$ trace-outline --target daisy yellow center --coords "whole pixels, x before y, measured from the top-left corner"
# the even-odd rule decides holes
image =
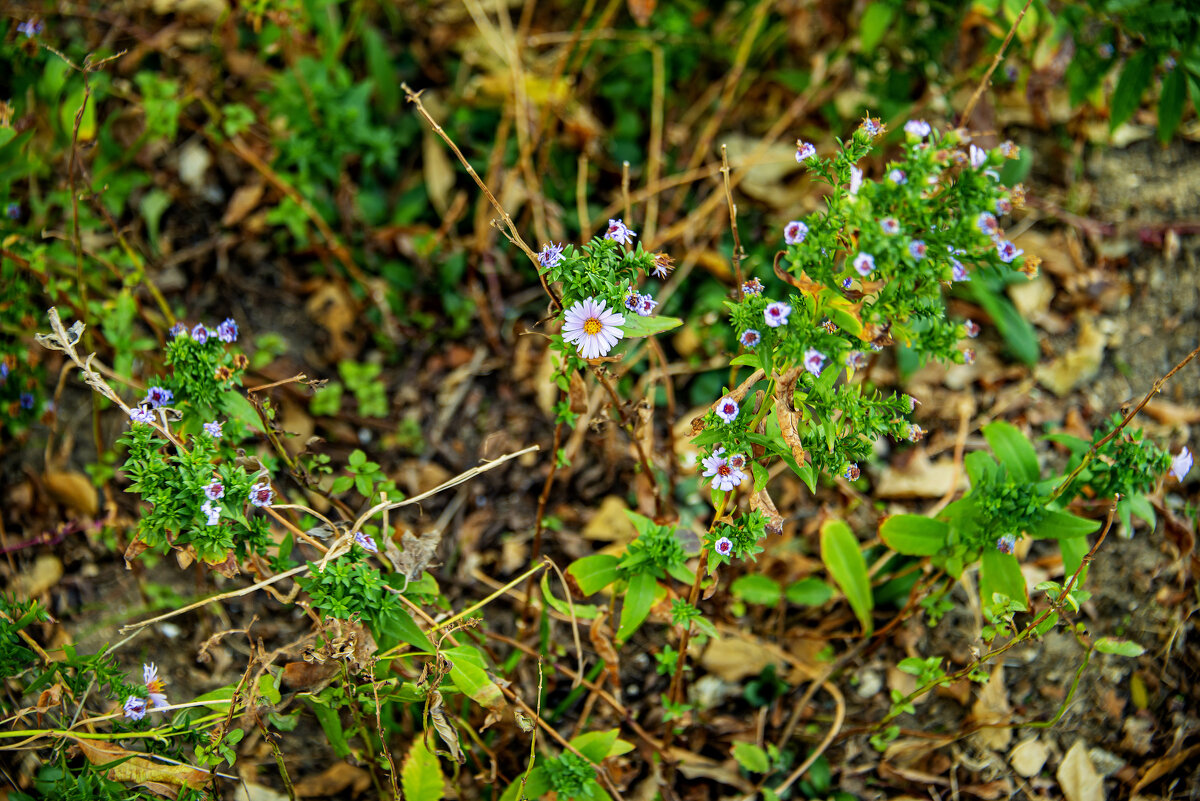
[[[583,325],[584,334],[590,335],[595,335],[601,332],[603,326],[601,322],[598,318],[592,317],[586,320]]]
[[[155,678],[146,684],[147,689],[152,693],[161,693],[165,690],[165,685],[162,679]]]

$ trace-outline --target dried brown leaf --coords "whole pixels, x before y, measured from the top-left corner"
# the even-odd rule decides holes
[[[91,517],[97,514],[99,507],[97,491],[89,478],[82,473],[74,471],[52,471],[45,472],[43,479],[46,488],[56,501],[81,514]]]
[[[71,738],[92,765],[103,765],[128,757],[133,757],[108,770],[106,776],[113,781],[132,782],[166,797],[174,798],[176,788],[186,786],[196,789],[202,788],[210,778],[207,772],[191,766],[155,763],[119,746],[114,743],[83,738]]]
[[[340,797],[344,798],[357,796],[371,786],[371,776],[366,770],[341,761],[331,766],[320,774],[306,778],[295,785],[296,797]]]
[[[452,723],[447,719],[444,708],[444,701],[439,690],[432,690],[429,696],[429,713],[430,719],[439,737],[449,750],[449,756],[461,765],[465,762],[465,757],[461,748],[459,737]]]
[[[1056,772],[1056,777],[1068,801],[1103,801],[1105,795],[1102,778],[1097,772],[1089,756],[1087,747],[1082,740],[1076,740],[1062,760]]]

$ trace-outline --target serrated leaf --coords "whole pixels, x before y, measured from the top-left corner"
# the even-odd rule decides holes
[[[741,767],[749,771],[757,773],[767,773],[771,766],[765,750],[752,743],[738,741],[733,744],[732,755]]]
[[[1111,654],[1128,657],[1138,657],[1145,653],[1145,649],[1141,646],[1133,642],[1105,637],[1096,641],[1095,646],[1097,650],[1103,653]]]
[[[575,579],[581,590],[585,595],[590,595],[615,581],[618,577],[617,566],[620,560],[615,556],[607,554],[596,554],[574,561],[567,569],[567,573]]]
[[[625,324],[620,327],[626,338],[635,338],[651,336],[673,329],[682,325],[683,321],[678,318],[662,316],[654,316],[644,317],[632,314],[625,314]]]
[[[443,796],[444,781],[438,757],[429,751],[421,737],[416,737],[413,742],[405,758],[401,771],[401,778],[403,794],[406,801],[439,801]]]
[[[759,573],[749,573],[734,580],[730,586],[730,590],[734,596],[750,603],[768,606],[774,606],[779,602],[782,592],[779,583],[769,577]]]
[[[949,530],[948,524],[942,521],[922,516],[901,514],[891,516],[884,521],[879,530],[880,537],[890,548],[898,553],[913,556],[931,556],[938,553],[945,544]]]
[[[1032,445],[1022,432],[1013,425],[1004,421],[995,421],[982,427],[982,431],[991,449],[997,458],[1007,469],[1010,475],[1019,480],[1028,483],[1036,483],[1040,474],[1036,453]]]
[[[821,527],[820,535],[821,557],[830,574],[845,595],[862,627],[864,634],[868,634],[874,629],[871,614],[873,607],[873,599],[865,561],[857,539],[845,523],[837,520],[828,520]]]

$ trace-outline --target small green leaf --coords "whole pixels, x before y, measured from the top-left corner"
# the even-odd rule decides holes
[[[758,773],[767,773],[771,767],[765,750],[752,743],[738,741],[733,743],[732,755],[741,767],[751,772]]]
[[[424,653],[432,653],[436,650],[433,644],[405,609],[393,606],[389,609],[389,613],[379,617],[377,624],[380,630],[377,634],[381,634],[385,637],[394,641],[406,643]]]
[[[746,353],[737,356],[730,360],[731,365],[752,367],[758,369],[761,365],[761,361],[759,356],[754,353]]]
[[[1186,78],[1183,69],[1178,67],[1168,72],[1164,79],[1158,109],[1158,136],[1160,141],[1165,144],[1171,140],[1182,118],[1186,96]]]
[[[634,338],[652,336],[673,329],[682,325],[683,321],[677,318],[662,316],[653,316],[645,317],[629,314],[625,314],[625,324],[620,327],[626,338]]]
[[[765,488],[769,478],[767,468],[757,462],[751,462],[751,466],[754,479],[754,484],[753,491],[758,492]]]
[[[931,556],[938,553],[944,545],[949,531],[949,525],[943,521],[916,515],[901,514],[891,516],[884,521],[879,530],[880,538],[893,550],[902,554],[914,556]]]
[[[1022,432],[1013,425],[1004,421],[996,421],[983,426],[982,431],[991,449],[999,461],[1007,468],[1010,475],[1019,480],[1028,483],[1037,483],[1040,473],[1036,454],[1032,445]]]
[[[1041,539],[1065,539],[1084,536],[1100,529],[1100,522],[1079,517],[1064,511],[1054,510],[1046,510],[1042,517],[1028,531],[1029,535]]]
[[[444,779],[437,756],[430,752],[421,737],[416,737],[408,751],[401,770],[401,775],[403,794],[406,801],[439,801],[443,796]]]
[[[1089,544],[1086,537],[1072,537],[1059,540],[1059,546],[1062,557],[1064,573],[1064,582],[1069,580],[1081,566],[1084,558],[1089,550]],[[1075,586],[1082,587],[1087,576],[1086,567],[1080,574]]]
[[[1133,642],[1105,637],[1097,640],[1095,644],[1096,649],[1102,653],[1111,654],[1128,657],[1138,657],[1145,653],[1145,649],[1141,646]]]
[[[873,2],[863,10],[859,25],[859,34],[861,46],[861,52],[870,53],[874,51],[891,25],[895,12],[895,7],[889,2]]]
[[[647,617],[654,602],[657,583],[651,573],[637,573],[629,578],[629,586],[625,594],[616,639],[623,644],[641,625]]]
[[[611,750],[619,735],[619,729],[610,729],[612,730],[586,732],[571,739],[570,743],[585,757],[592,762],[598,764],[610,755]]]
[[[1029,604],[1025,581],[1020,569],[1019,561],[1012,555],[1003,553],[993,548],[983,550],[980,569],[979,590],[984,606],[991,605],[994,593],[999,593],[1015,601],[1021,602],[1027,610]]]
[[[785,597],[789,603],[804,606],[821,606],[832,597],[833,592],[827,583],[814,577],[809,577],[789,584],[785,591]]]
[[[326,737],[333,748],[335,755],[340,759],[345,759],[350,756],[351,750],[343,729],[338,711],[331,707],[318,702],[314,699],[309,698],[311,708],[321,725]]]
[[[857,539],[845,523],[837,520],[827,520],[821,528],[820,537],[821,557],[829,572],[846,597],[861,625],[865,634],[869,634],[873,629],[872,611],[873,601],[866,564]]]
[[[507,707],[502,692],[490,678],[482,666],[483,658],[473,646],[457,646],[453,648],[443,649],[442,653],[450,660],[453,666],[449,675],[455,686],[463,693],[482,706],[496,712],[503,712]]]
[[[779,583],[769,577],[759,573],[749,573],[734,580],[730,586],[730,590],[734,596],[749,603],[767,606],[775,606],[783,595]]]
[[[617,566],[620,560],[615,556],[607,554],[596,554],[574,561],[567,569],[567,573],[575,579],[581,591],[586,595],[590,595],[609,585],[618,578]]]
[[[1152,48],[1142,48],[1128,60],[1121,72],[1110,103],[1110,130],[1114,130],[1120,125],[1130,119],[1140,104],[1141,99],[1152,78],[1154,63],[1154,52]]]

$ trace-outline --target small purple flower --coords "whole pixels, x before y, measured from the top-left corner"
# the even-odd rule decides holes
[[[271,506],[274,498],[274,492],[268,482],[260,482],[252,486],[250,491],[249,498],[251,504],[258,507],[267,507]]]
[[[356,543],[365,550],[371,553],[378,553],[378,548],[375,542],[371,536],[361,531],[357,531],[354,538]]]
[[[824,354],[814,348],[808,348],[804,355],[803,363],[806,370],[813,375],[818,376],[821,374],[827,358]]]
[[[900,229],[898,221],[895,218],[889,217],[881,220],[881,229],[886,234],[893,235],[899,233]]]
[[[748,349],[754,349],[761,341],[761,335],[759,331],[755,329],[748,329],[742,333],[740,340],[741,344]]]
[[[961,282],[970,280],[969,274],[965,266],[960,262],[952,257],[951,256],[952,272],[952,280]]]
[[[158,672],[154,663],[143,664],[143,681],[149,694],[149,698],[152,705],[155,709],[160,709],[169,705],[166,698],[165,691],[165,686],[163,680],[158,677]]]
[[[877,120],[873,119],[868,116],[861,123],[860,128],[871,137],[878,137],[882,132],[882,127]]]
[[[907,177],[905,171],[899,169],[899,168],[895,168],[888,172],[888,178],[893,184],[902,185],[907,182]]]
[[[927,245],[921,240],[914,240],[909,243],[908,250],[914,259],[920,260],[925,258],[927,251]]]
[[[737,453],[729,456],[727,460],[730,467],[736,470],[744,470],[746,463],[746,458],[743,454]]]
[[[724,456],[723,457],[723,447],[701,461],[705,469],[702,475],[707,478],[712,478],[712,489],[723,491],[729,491],[740,485],[745,480],[745,473],[732,467]]]
[[[908,134],[917,138],[922,139],[930,134],[931,130],[931,126],[924,120],[910,120],[904,124],[904,131]]]
[[[209,337],[209,330],[202,324],[198,324],[191,330],[191,335],[194,340],[201,344],[205,344]]]
[[[792,309],[790,305],[780,302],[773,302],[764,309],[764,316],[767,325],[771,327],[778,327],[786,325]]]
[[[173,338],[177,338],[181,336],[187,336],[188,332],[185,324],[181,322],[178,322],[174,325],[173,325],[169,332]]]
[[[861,475],[861,471],[856,463],[851,463],[846,469],[843,475],[849,481],[855,481],[859,479]]]
[[[904,396],[907,400],[909,413],[914,412],[917,402],[915,398],[911,396]]]
[[[631,289],[625,296],[624,301],[625,308],[632,312],[636,312],[638,306],[640,301],[640,295]]]
[[[850,166],[850,176],[848,192],[850,196],[856,196],[861,187],[863,179],[863,171],[855,166]]]
[[[634,232],[625,225],[621,219],[610,219],[608,228],[604,236],[604,238],[626,245],[632,244],[632,239],[637,236]]]
[[[219,523],[222,507],[206,500],[201,506],[201,510],[206,517],[206,522],[208,526],[213,526]]]
[[[654,310],[658,303],[649,293],[640,295],[637,308],[635,310],[636,314],[640,316],[649,316],[653,314]]]
[[[563,251],[564,247],[562,244],[546,243],[537,256],[538,263],[545,269],[549,269],[555,266],[563,257]]]
[[[802,243],[805,239],[809,229],[805,223],[793,220],[786,225],[784,231],[784,238],[787,245],[796,245]]]
[[[1173,456],[1171,467],[1169,471],[1172,476],[1178,481],[1182,482],[1192,467],[1194,462],[1193,457],[1187,446],[1184,446],[1177,455]]]
[[[984,212],[978,216],[977,222],[977,226],[981,232],[988,236],[994,236],[999,233],[1000,227],[996,218],[992,213]]]
[[[760,295],[763,291],[764,287],[760,280],[755,277],[743,283],[742,288],[743,295],[754,296]]]
[[[155,419],[152,410],[147,406],[138,406],[129,408],[129,416],[132,422],[148,424],[152,424]]]
[[[863,369],[867,364],[867,358],[864,352],[858,351],[852,351],[846,354],[845,361],[846,365],[853,369]]]
[[[865,277],[871,274],[875,266],[874,257],[870,254],[864,253],[860,253],[853,259],[853,265],[855,269],[861,276]]]
[[[1013,207],[1011,201],[1006,197],[1001,197],[996,200],[995,207],[996,214],[1005,215],[1011,213]]]
[[[143,719],[147,709],[147,700],[138,696],[129,696],[124,703],[124,711],[127,718],[136,721]]]
[[[731,423],[735,420],[739,413],[739,406],[731,397],[723,397],[716,405],[714,410],[718,417],[722,419],[725,423]]]
[[[1177,64],[1176,59],[1172,56],[1167,56],[1163,63],[1165,71],[1170,72],[1174,70]]]
[[[231,318],[226,318],[217,328],[216,332],[219,339],[225,343],[231,343],[237,340],[239,331],[236,322]]]
[[[802,164],[816,154],[816,147],[812,144],[801,140],[797,140],[796,161]]]
[[[965,332],[968,337],[973,338],[977,337],[981,330],[980,326],[971,319],[967,319],[964,323]]]
[[[997,251],[1000,259],[1005,263],[1010,263],[1023,254],[1023,250],[1017,248],[1011,241],[1005,240],[997,245]]]
[[[18,220],[21,214],[21,208],[19,202],[10,202],[6,208],[6,214],[9,219]]]
[[[26,410],[30,410],[34,408],[35,400],[33,394],[26,392],[20,394],[20,407]]]
[[[204,487],[204,494],[211,500],[217,500],[222,498],[225,493],[225,489],[222,483],[217,479],[215,479]]]
[[[173,401],[173,392],[170,390],[157,385],[149,386],[145,400],[141,403],[147,404],[152,408],[157,408],[168,405]]]
[[[847,277],[842,280],[841,285],[844,290],[849,290],[852,286],[852,279]]]
[[[926,432],[918,424],[912,423],[909,427],[907,434],[907,438],[910,442],[917,443],[924,437]]]
[[[1013,554],[1015,550],[1016,540],[1015,535],[1010,533],[1002,536],[996,540],[995,546],[998,551],[1003,554],[1009,555]]]
[[[719,538],[714,545],[716,552],[723,556],[727,556],[731,554],[733,547],[732,541],[726,537]]]
[[[976,354],[973,348],[968,348],[963,351],[964,364],[970,365],[974,363],[976,358]]]
[[[972,167],[977,169],[985,165],[988,159],[988,155],[986,151],[973,144],[969,148],[969,161]]]
[[[203,430],[210,438],[217,439],[222,436],[222,429],[223,423],[219,421],[211,421],[203,424]]]
[[[31,38],[41,33],[44,28],[44,24],[39,20],[28,20],[17,25],[17,32],[24,34],[27,38]]]
[[[1110,43],[1106,42],[1099,45],[1098,52],[1101,57],[1107,60],[1112,58],[1115,52],[1114,46]]]

